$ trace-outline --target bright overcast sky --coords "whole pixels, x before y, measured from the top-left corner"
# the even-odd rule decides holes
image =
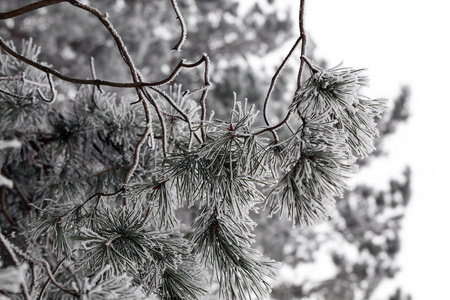
[[[450,169],[448,149],[450,132],[450,95],[443,90],[450,85],[449,64],[450,47],[449,36],[450,22],[448,1],[432,0],[427,1],[411,0],[308,0],[306,4],[306,28],[317,45],[316,54],[318,58],[323,58],[332,66],[343,61],[345,66],[368,69],[368,74],[371,79],[370,97],[394,98],[399,93],[401,85],[408,84],[412,92],[410,109],[411,115],[407,125],[401,126],[397,134],[387,141],[386,148],[389,152],[389,159],[375,164],[371,167],[370,176],[363,174],[375,183],[387,186],[389,178],[394,175],[400,178],[405,164],[412,167],[412,200],[407,210],[402,232],[402,247],[399,259],[402,271],[398,276],[398,281],[406,291],[412,292],[413,300],[448,299],[448,270],[450,266],[450,248],[449,235],[446,231],[450,228],[450,199],[447,173]]]

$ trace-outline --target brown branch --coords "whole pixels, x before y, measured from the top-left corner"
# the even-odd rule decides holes
[[[267,111],[268,101],[274,85],[277,78],[287,60],[298,45],[301,40],[301,58],[305,57],[306,51],[306,33],[304,29],[304,14],[305,0],[300,0],[299,19],[299,25],[300,35],[283,62],[278,69],[272,79],[271,84],[264,103],[264,107],[263,111],[264,119],[268,127],[253,134],[258,135],[271,130],[276,142],[278,139],[275,130],[287,123],[292,113],[292,110],[289,110],[286,116],[281,122],[274,126],[270,126],[270,123],[267,117]],[[301,59],[300,62],[299,72],[297,78],[297,90],[299,90],[301,86],[301,79],[305,63],[305,59]]]
[[[0,47],[7,53],[19,60],[31,66],[44,72],[52,75],[64,81],[73,83],[78,84],[86,85],[105,86],[121,88],[138,88],[160,86],[164,85],[174,80],[178,75],[182,68],[194,68],[196,67],[205,61],[203,57],[198,61],[194,63],[190,64],[185,63],[185,60],[180,61],[171,74],[166,78],[162,80],[153,82],[137,82],[127,83],[115,82],[106,80],[94,79],[84,79],[76,78],[68,76],[62,74],[58,71],[43,65],[37,62],[27,58],[17,52],[7,45],[4,39],[0,37]]]
[[[210,84],[209,71],[209,66],[210,60],[206,53],[204,53],[202,58],[204,61],[205,66],[204,73],[204,84],[205,88],[202,92],[201,99],[200,97],[201,115],[200,126],[202,137],[203,142],[206,142],[206,132],[205,128],[206,112],[206,98]]]
[[[39,1],[17,9],[9,12],[1,13],[0,11],[0,19],[4,20],[12,18],[31,12],[39,9],[44,7],[56,4],[63,2],[65,2],[68,0],[42,0],[44,1]]]
[[[50,98],[45,97],[41,91],[39,90],[41,89],[37,89],[38,94],[43,101],[48,103],[52,103],[56,98],[57,92],[54,86],[54,84],[50,74],[49,73],[45,74],[47,75],[48,83],[50,88],[51,96]]]
[[[95,68],[94,57],[91,57],[90,60],[90,66],[92,78],[95,79],[93,80],[97,79]],[[100,86],[96,86],[98,89],[100,93],[104,93],[104,92],[101,88]],[[94,86],[94,90],[95,92],[95,88]]]
[[[12,93],[2,89],[0,89],[0,93],[2,93],[15,98],[22,100],[33,100],[33,97],[27,96],[23,96]]]
[[[273,126],[265,128],[261,130],[254,133],[252,134],[255,135],[259,135],[268,131],[271,131],[273,135],[274,133],[274,131],[278,129],[284,125],[286,124],[290,117],[292,113],[292,110],[289,110],[287,114],[283,120],[279,123]],[[278,141],[276,138],[276,142]]]
[[[314,73],[320,72],[320,69],[313,65],[311,61],[305,56],[301,56],[301,60],[305,62],[308,66],[310,70]]]
[[[306,50],[307,40],[306,33],[304,27],[304,13],[305,1],[307,0],[300,0],[299,17],[299,24],[300,36],[302,40],[301,51],[301,57],[305,56],[306,54]],[[304,60],[301,59],[300,64],[297,80],[297,90],[299,90],[301,86],[301,79],[304,67]]]
[[[156,112],[161,126],[162,144],[162,148],[163,156],[167,158],[167,145],[166,128],[164,120],[163,115],[159,107],[154,100],[151,94],[145,89],[143,91],[147,99],[154,108]]]
[[[64,292],[74,296],[77,298],[81,297],[80,296],[77,292],[64,288],[60,283],[58,283],[54,277],[49,265],[47,261],[43,260],[38,260],[36,261],[42,263],[47,274],[51,282],[59,289]]]
[[[114,28],[111,22],[108,22],[107,15],[103,14],[97,9],[88,5],[82,3],[76,0],[68,0],[72,5],[88,12],[94,15],[103,25],[109,32],[115,41],[121,55],[123,59],[128,66],[130,70],[134,84],[140,81],[138,77],[138,71],[133,62],[130,56],[126,47],[117,31]],[[139,90],[137,89],[138,94],[140,94]]]
[[[114,196],[120,193],[125,191],[125,189],[126,188],[122,187],[120,189],[112,193],[97,193],[91,196],[82,203],[79,205],[77,209],[81,208],[88,203],[88,202],[97,197],[109,197]],[[72,210],[68,210],[63,214],[56,217],[54,223],[56,223],[58,222],[70,212]]]
[[[49,283],[50,283],[51,279],[49,278],[44,284],[39,295],[37,299],[39,300],[42,299],[42,298]],[[63,264],[66,259],[67,258],[63,258],[57,265],[54,270],[53,269],[52,275],[55,275],[58,270],[62,264]]]
[[[0,77],[0,81],[22,81],[23,83],[24,79],[23,74],[18,74],[20,75],[3,76]]]
[[[141,101],[144,107],[146,117],[147,121],[146,128],[141,138],[135,148],[134,153],[133,161],[131,166],[129,170],[126,175],[124,182],[124,186],[128,184],[131,177],[136,169],[138,164],[139,164],[139,157],[142,146],[145,142],[151,132],[151,128],[150,119],[151,121],[149,105],[147,101],[147,99],[144,99]],[[127,204],[125,196],[123,203],[125,207]]]
[[[79,207],[82,207],[91,200],[97,197],[111,197],[116,195],[120,193],[125,191],[125,188],[123,187],[118,190],[112,193],[97,193],[91,196],[82,203]],[[67,214],[66,212],[65,214],[60,216],[59,218],[61,218]]]
[[[276,81],[278,78],[285,65],[292,54],[302,39],[302,37],[298,37],[296,41],[283,61],[272,78],[271,83],[264,102],[263,110],[263,114],[265,122],[267,126],[271,126],[271,125],[268,119],[267,114],[268,103],[272,92],[274,88]]]
[[[182,47],[186,39],[186,25],[183,17],[179,8],[176,0],[171,0],[171,3],[173,8],[175,12],[181,28],[181,32],[179,41],[178,42],[172,49],[172,51],[181,51],[181,47]]]

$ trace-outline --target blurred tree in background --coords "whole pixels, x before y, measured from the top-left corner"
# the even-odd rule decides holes
[[[212,61],[211,81],[213,85],[209,96],[213,99],[230,99],[230,90],[246,97],[261,109],[270,77],[276,68],[264,58],[277,52],[282,44],[292,39],[295,26],[289,11],[280,11],[276,6],[276,1],[258,1],[244,9],[239,1],[221,0],[187,0],[179,2],[189,32],[182,53],[171,54],[167,51],[177,43],[179,31],[173,9],[164,1],[128,0],[89,1],[102,12],[107,12],[144,77],[150,81],[169,75],[173,67],[182,57],[190,61],[198,61],[200,53],[208,53]],[[293,281],[279,282],[273,287],[272,299],[369,299],[381,282],[394,277],[398,270],[395,259],[400,249],[400,234],[401,224],[410,196],[410,169],[405,169],[403,178],[391,179],[389,190],[381,191],[371,187],[371,183],[357,186],[337,202],[337,211],[331,220],[319,226],[292,230],[287,221],[276,218],[268,219],[264,212],[251,216],[257,223],[256,232],[257,248],[272,258],[292,268],[302,268],[313,271],[320,261],[327,261],[331,271],[317,278],[310,278],[307,271],[304,277]],[[68,8],[69,3],[44,8],[36,12],[0,22],[0,35],[20,46],[23,40],[33,36],[35,44],[43,46],[39,60],[49,62],[62,73],[79,77],[90,77],[90,57],[94,57],[98,77],[125,82],[129,76],[125,64],[120,64],[120,55],[104,29],[96,25],[98,21],[87,14]],[[376,141],[376,155],[360,162],[360,167],[370,167],[370,161],[383,154],[383,138],[394,133],[397,125],[407,120],[408,89],[404,88],[394,102],[391,109],[377,124],[381,135]],[[288,105],[295,88],[289,78],[296,75],[288,65],[279,79],[272,97],[281,105]],[[187,89],[201,85],[201,70],[197,70],[199,77],[183,71],[177,79]],[[0,11],[8,11],[34,1],[0,1]],[[209,102],[219,117],[233,105],[232,101],[215,102]],[[75,97],[75,92],[70,88],[58,88],[60,96]],[[191,211],[179,212],[187,223],[196,217]],[[399,289],[390,299],[403,299]],[[26,174],[18,174],[22,183],[27,181]],[[2,218],[2,229],[8,221]]]

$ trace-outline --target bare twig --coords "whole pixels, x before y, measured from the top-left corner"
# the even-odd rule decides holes
[[[273,134],[274,132],[274,131],[278,129],[284,125],[286,124],[290,117],[292,113],[292,110],[289,110],[287,114],[283,120],[277,124],[273,126],[262,129],[261,130],[254,133],[252,134],[255,135],[259,135],[266,132],[271,131]],[[278,142],[277,138],[276,141],[277,142]]]
[[[64,292],[72,295],[76,297],[77,298],[81,297],[80,296],[78,293],[71,290],[69,290],[65,288],[59,283],[58,283],[53,275],[53,273],[51,270],[50,266],[47,261],[39,259],[35,261],[42,263],[43,266],[51,282],[59,289]]]
[[[204,59],[205,66],[204,73],[204,84],[205,88],[202,93],[200,100],[201,111],[201,115],[200,126],[202,137],[203,142],[206,142],[206,132],[205,128],[206,112],[206,98],[208,90],[210,85],[209,70],[209,66],[210,60],[206,53],[204,53],[202,59]]]
[[[143,91],[145,96],[150,103],[154,108],[159,120],[161,128],[162,142],[162,152],[164,157],[168,156],[167,155],[167,145],[166,128],[165,123],[162,112],[152,96],[148,91],[149,90],[144,89]]]
[[[0,77],[0,81],[22,81],[22,82],[24,81],[24,77],[23,74],[18,74],[20,75],[3,76]]]
[[[7,53],[19,60],[44,72],[52,75],[64,81],[73,83],[77,84],[101,86],[105,86],[121,88],[137,88],[161,86],[169,83],[175,79],[183,68],[194,68],[205,62],[205,58],[203,57],[198,61],[191,64],[185,63],[185,60],[180,61],[169,76],[159,81],[149,82],[133,82],[127,83],[115,82],[106,80],[94,79],[84,79],[76,78],[64,75],[57,71],[25,57],[14,50],[8,46],[4,39],[0,37],[0,47]]]
[[[310,70],[314,73],[316,73],[320,71],[320,69],[313,65],[311,61],[305,56],[301,56],[302,61],[306,61],[305,62],[308,66]]]
[[[44,1],[39,1],[17,9],[9,12],[1,13],[0,11],[0,19],[4,20],[12,18],[31,12],[39,9],[44,7],[56,4],[63,2],[65,2],[68,0],[42,0]]]
[[[305,56],[306,54],[307,39],[306,34],[304,27],[304,13],[305,1],[307,0],[300,0],[299,17],[299,24],[300,36],[302,41],[301,50],[301,57]],[[304,67],[304,61],[305,60],[301,59],[300,64],[297,80],[297,90],[300,89],[301,85],[301,79]]]
[[[280,66],[279,66],[277,70],[272,78],[271,83],[264,102],[263,110],[263,114],[265,122],[267,126],[271,126],[267,116],[268,103],[272,92],[274,88],[276,81],[288,60],[302,39],[302,37],[298,37],[296,41],[290,50],[288,54],[284,59]]]
[[[141,138],[135,148],[134,152],[134,156],[132,164],[126,176],[124,181],[124,185],[128,184],[131,177],[136,169],[138,164],[139,164],[139,157],[142,146],[145,142],[151,132],[151,124],[150,122],[151,120],[149,104],[147,99],[144,99],[141,101],[144,107],[146,117],[147,121],[146,128]],[[126,207],[126,199],[124,196],[124,203],[123,203]]]
[[[125,191],[125,189],[126,188],[122,187],[120,189],[112,193],[97,193],[91,196],[78,206],[78,208],[82,208],[85,205],[90,201],[95,198],[106,197],[111,197],[116,195],[120,193]],[[70,211],[70,209],[63,214],[56,217],[55,223],[59,222],[62,218],[66,216]]]
[[[93,80],[97,79],[95,68],[94,57],[91,57],[90,60],[90,66],[92,78],[95,79]],[[104,92],[101,87],[102,86],[96,86],[98,89],[100,93],[104,93]]]
[[[2,93],[15,98],[22,100],[33,100],[33,97],[31,96],[23,96],[12,93],[2,89],[0,89],[0,93]]]
[[[50,277],[44,284],[42,287],[40,294],[39,292],[38,300],[42,299],[43,296],[47,287],[51,280],[50,281]],[[64,262],[66,259],[67,258],[63,258],[57,265],[53,271],[52,273],[53,277],[57,272],[60,267]]]
[[[184,43],[186,39],[186,25],[183,17],[179,8],[176,0],[171,0],[171,3],[173,8],[175,12],[181,28],[181,32],[179,41],[178,42],[172,49],[172,51],[181,51],[181,48]]]
[[[305,0],[300,0],[299,19],[299,25],[300,35],[293,46],[283,62],[277,70],[275,74],[272,79],[264,104],[263,114],[265,122],[268,127],[257,132],[253,135],[258,135],[268,131],[271,131],[277,143],[278,139],[275,130],[281,127],[287,123],[292,113],[292,110],[289,110],[284,119],[279,123],[277,125],[271,126],[267,116],[267,112],[268,102],[275,83],[288,58],[289,58],[297,46],[300,41],[301,43],[301,58],[305,57],[306,51],[306,33],[304,29],[304,14]],[[304,67],[305,59],[301,59],[300,64],[299,71],[297,79],[297,90],[299,90],[301,86],[301,79]],[[314,71],[316,69],[310,68]]]
[[[49,73],[47,73],[47,77],[50,89],[51,94],[51,98],[49,99],[43,95],[43,93],[39,90],[41,89],[37,89],[38,94],[42,100],[49,103],[53,102],[56,98],[57,92],[54,86],[54,83]]]
[[[125,191],[125,189],[123,187],[118,190],[112,193],[97,193],[91,196],[87,199],[81,204],[80,205],[81,208],[83,206],[91,200],[97,197],[111,197],[116,195],[120,193]],[[60,217],[60,218],[67,214],[67,213],[61,216]]]

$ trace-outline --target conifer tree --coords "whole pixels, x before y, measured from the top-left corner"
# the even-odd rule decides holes
[[[51,66],[52,62],[40,62],[40,49],[30,38],[18,46],[0,37],[0,85],[0,144],[2,229],[0,234],[3,267],[0,278],[0,288],[4,296],[17,299],[199,299],[217,287],[222,299],[261,299],[270,292],[269,278],[274,277],[277,263],[253,248],[255,223],[250,214],[262,210],[286,217],[295,225],[303,227],[326,221],[335,207],[335,198],[343,196],[347,181],[357,169],[357,159],[366,157],[374,150],[373,141],[378,133],[374,119],[380,116],[385,107],[385,100],[367,98],[360,90],[369,83],[363,70],[341,67],[326,69],[318,67],[306,54],[307,41],[303,20],[305,1],[300,0],[299,35],[268,87],[261,113],[241,95],[229,91],[230,111],[226,119],[216,119],[207,104],[217,99],[208,97],[213,62],[206,53],[195,61],[182,60],[172,65],[170,73],[148,81],[134,61],[121,35],[105,12],[77,0],[41,0],[0,14],[1,20],[10,20],[57,6],[92,16],[108,33],[128,69],[127,81],[117,81],[98,76],[94,58],[90,62],[91,78],[67,74]],[[280,72],[297,48],[301,48],[297,76],[291,79],[297,88],[280,121],[272,121],[270,98]],[[189,39],[187,23],[176,0],[166,1],[179,25],[179,37],[171,50],[181,51]],[[181,72],[189,72],[200,85],[190,90],[176,82]],[[197,215],[193,224],[183,222],[180,209],[189,209]],[[69,84],[78,87],[74,96],[58,92]],[[113,88],[127,96],[119,98]],[[193,70],[201,67],[201,74]]]

